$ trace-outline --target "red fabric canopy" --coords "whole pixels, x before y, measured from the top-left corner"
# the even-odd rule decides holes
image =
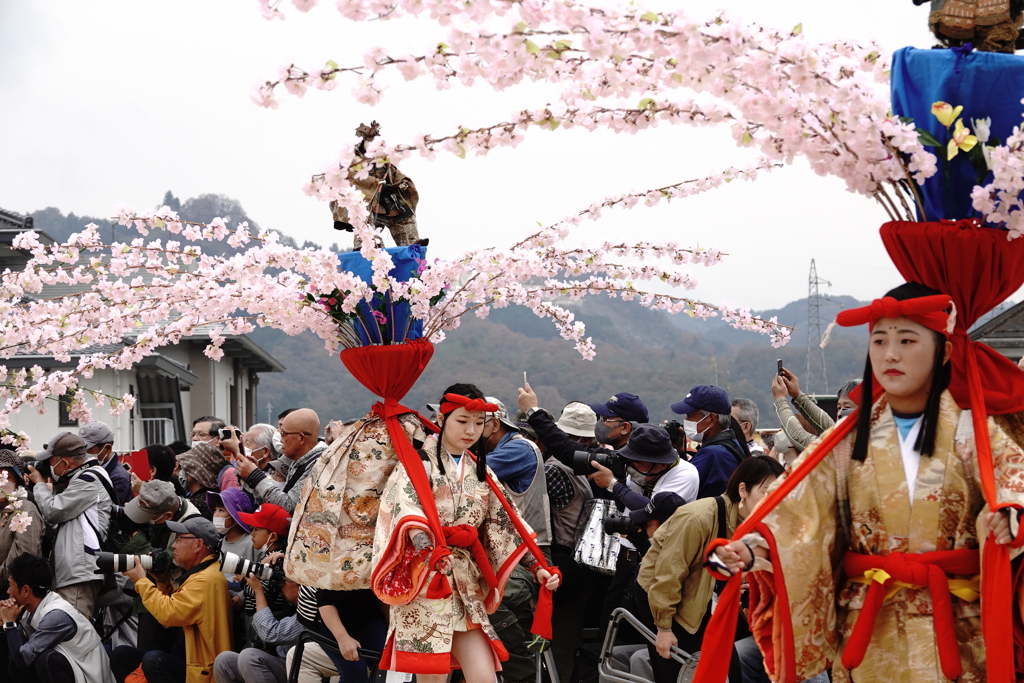
[[[918,282],[950,296],[956,305],[957,317],[952,364],[951,393],[962,408],[969,407],[966,358],[968,346],[974,349],[979,372],[984,379],[984,404],[990,416],[1024,411],[1024,376],[1011,361],[986,345],[968,341],[966,331],[983,315],[1002,302],[1024,284],[1024,240],[1008,240],[1005,232],[980,226],[973,219],[935,223],[889,222],[881,227],[882,240],[893,262],[906,280]]]

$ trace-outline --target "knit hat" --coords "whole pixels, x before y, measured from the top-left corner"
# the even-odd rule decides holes
[[[219,451],[206,443],[200,442],[193,444],[189,450],[176,456],[177,460],[187,475],[199,482],[203,488],[217,488],[218,475],[227,463]]]
[[[568,434],[581,437],[594,437],[597,417],[595,412],[586,403],[574,402],[566,405],[556,425],[559,429]]]

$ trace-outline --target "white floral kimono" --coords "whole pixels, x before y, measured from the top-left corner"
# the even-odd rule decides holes
[[[481,546],[497,584],[490,586],[468,547],[450,546],[449,569],[445,577],[452,593],[446,597],[427,597],[438,582],[409,538],[409,531],[419,530],[428,535],[433,546],[438,545],[404,466],[399,464],[388,480],[381,501],[373,549],[375,562],[370,584],[379,598],[390,606],[390,628],[381,668],[409,673],[446,674],[460,665],[451,654],[454,633],[482,627],[493,648],[496,671],[508,654],[487,619],[500,603],[505,582],[519,561],[533,561],[505,509],[487,482],[478,481],[475,462],[468,454],[458,463],[431,437],[423,448],[430,461],[424,461],[442,527],[466,525],[477,530]],[[515,508],[503,487],[499,488],[515,512]]]

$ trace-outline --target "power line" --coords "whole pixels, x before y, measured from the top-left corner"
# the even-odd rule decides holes
[[[813,258],[810,263],[808,298],[808,330],[807,367],[804,383],[805,391],[809,394],[814,394],[816,389],[820,389],[822,393],[829,393],[825,353],[821,345],[823,337],[823,328],[821,316],[822,301],[829,301],[828,297],[822,296],[819,289],[819,285],[825,285],[831,288],[831,283],[818,276],[815,262]]]

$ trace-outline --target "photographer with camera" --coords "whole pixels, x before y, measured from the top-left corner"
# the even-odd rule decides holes
[[[152,480],[143,483],[137,496],[124,507],[124,516],[141,527],[120,551],[127,556],[155,554],[160,551],[170,558],[175,536],[165,523],[169,521],[180,522],[190,518],[200,516],[199,510],[178,493],[170,481]],[[136,647],[143,652],[154,650],[168,651],[175,640],[174,630],[166,628],[159,623],[147,611],[136,594],[132,611],[138,616],[138,633]]]
[[[194,448],[199,443],[203,443],[219,451],[223,460],[216,475],[216,485],[209,487],[218,490],[224,490],[228,488],[238,488],[240,485],[233,461],[237,456],[240,449],[241,432],[235,426],[226,426],[222,420],[214,416],[203,416],[196,419],[193,423],[190,446]]]
[[[36,462],[47,461],[55,482],[51,490],[39,470],[30,465],[27,477],[32,483],[32,493],[40,513],[47,524],[58,526],[52,553],[57,593],[90,620],[103,582],[96,574],[97,565],[86,550],[99,551],[108,534],[114,494],[112,485],[106,472],[88,451],[87,443],[78,436],[64,431],[55,437],[35,457]]]
[[[148,578],[140,558],[136,555],[134,565],[122,574],[132,581],[146,609],[161,625],[181,627],[184,634],[184,658],[157,650],[145,652],[129,647],[118,647],[112,655],[113,668],[131,672],[141,664],[142,671],[149,682],[204,683],[209,681],[217,654],[232,649],[232,620],[227,583],[216,555],[221,537],[213,523],[202,517],[193,517],[181,522],[168,521],[165,526],[177,536],[172,546],[174,563],[184,571],[175,585],[167,572]]]
[[[281,595],[290,607],[288,614],[278,617],[268,601],[263,582],[257,577],[249,574],[245,578],[247,588],[254,596],[255,611],[252,621],[256,639],[263,647],[249,647],[238,652],[222,652],[217,655],[214,665],[214,677],[217,683],[285,683],[287,679],[286,658],[288,649],[297,643],[304,628],[299,622],[294,609],[298,602],[299,584],[284,577],[283,572],[272,579]],[[268,564],[272,558],[267,557],[263,561]]]
[[[117,499],[113,503],[124,506],[132,497],[130,476],[128,472],[120,462],[117,454],[113,452],[114,436],[113,432],[108,425],[100,421],[93,421],[83,424],[80,428],[78,434],[87,445],[87,453],[94,456],[107,472],[115,491]]]
[[[588,404],[598,417],[594,430],[594,443],[583,443],[567,434],[557,426],[550,414],[540,408],[536,394],[528,383],[519,389],[518,407],[526,413],[529,425],[533,428],[545,450],[545,454],[571,467],[575,453],[582,450],[597,452],[606,451],[605,447],[620,448],[626,444],[634,427],[634,423],[647,423],[648,412],[643,402],[634,394],[622,392],[611,397],[607,403]]]
[[[660,425],[638,424],[633,427],[627,444],[618,451],[593,454],[577,452],[574,463],[574,472],[581,474],[589,468],[597,471],[587,475],[597,487],[604,489],[619,506],[631,512],[645,509],[654,495],[663,492],[675,493],[688,502],[695,498],[698,486],[698,475],[694,466],[680,458],[666,429]],[[644,535],[636,533],[627,538],[620,538],[621,549],[618,556],[615,575],[608,590],[602,611],[602,624],[606,622],[613,610],[630,602],[631,586],[642,554],[639,550],[646,550],[647,539]]]

